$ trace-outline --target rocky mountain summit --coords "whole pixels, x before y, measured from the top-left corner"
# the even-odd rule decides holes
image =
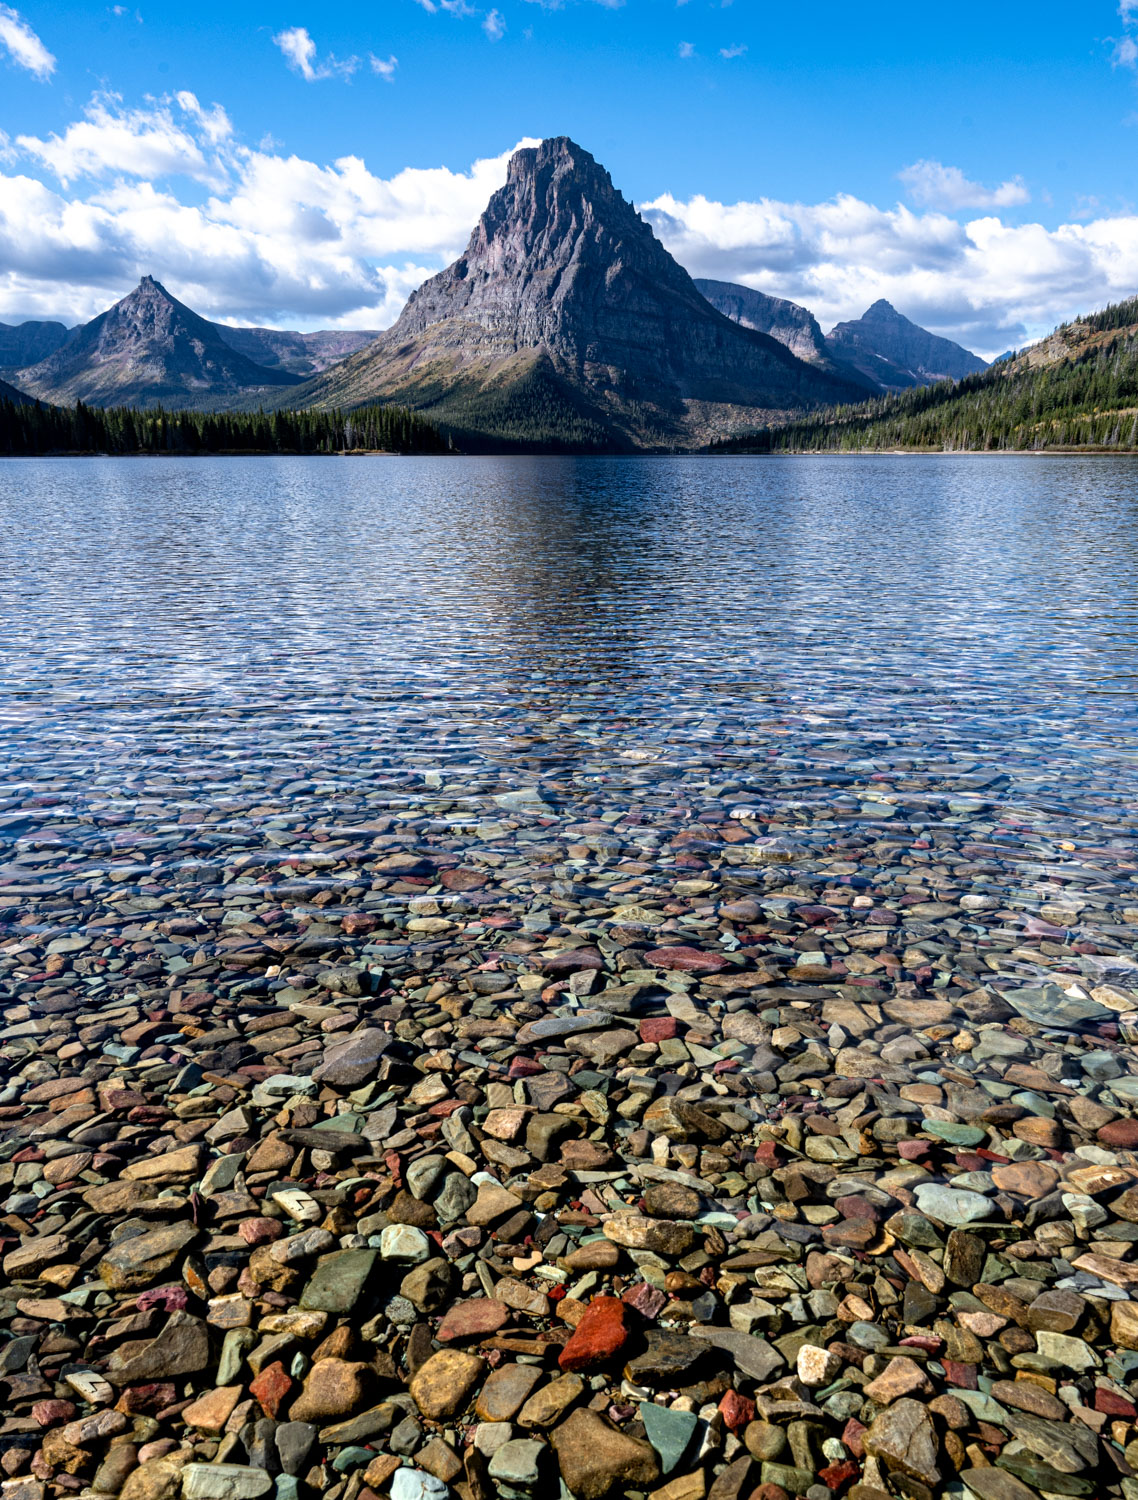
[[[462,431],[533,446],[620,449],[684,446],[794,412],[857,398],[859,391],[799,358],[775,339],[731,321],[713,308],[590,154],[563,136],[514,154],[505,186],[492,197],[461,258],[414,293],[394,328],[301,393],[309,403],[347,405],[378,399],[398,400]]]
[[[68,403],[78,400],[98,406],[129,404],[145,407],[160,404],[184,407],[215,403],[218,397],[257,393],[273,387],[299,385],[301,378],[281,369],[272,370],[253,362],[224,341],[215,327],[176,299],[154,278],[145,275],[136,289],[90,323],[80,328],[53,354],[21,372],[21,385],[28,393],[46,401]]]
[[[826,346],[832,357],[846,363],[873,380],[884,390],[894,390],[932,384],[947,379],[957,380],[987,368],[986,362],[954,342],[933,334],[910,321],[885,300],[877,300],[859,320],[837,324],[826,337]]]

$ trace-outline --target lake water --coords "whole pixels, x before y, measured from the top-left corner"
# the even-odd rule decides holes
[[[405,1261],[439,1254],[413,1225],[426,1224],[455,1267],[456,1316],[508,1313],[493,1273],[513,1267],[507,1350],[555,1354],[567,1333],[544,1293],[628,1292],[645,1327],[704,1330],[609,1382],[609,1415],[633,1423],[643,1390],[692,1389],[688,1406],[719,1422],[702,1354],[721,1347],[744,1394],[809,1351],[825,1454],[792,1422],[793,1461],[761,1468],[787,1494],[821,1472],[839,1489],[861,1471],[876,1495],[898,1462],[921,1497],[974,1461],[997,1462],[1041,1493],[1090,1494],[1100,1463],[1133,1487],[1138,1358],[1138,1120],[1138,465],[1125,458],[875,458],[848,459],[266,459],[5,461],[0,480],[0,1251],[31,1236],[47,1285],[19,1305],[21,1334],[61,1326],[57,1290],[89,1309],[51,1353],[133,1337],[136,1288],[182,1275],[167,1244],[87,1284],[112,1234],[141,1235],[126,1163],[173,1185],[182,1246],[202,1228],[219,1330],[289,1305],[296,1289],[250,1304],[238,1220],[261,1245],[265,1212],[310,1225],[332,1204],[339,1245]],[[337,1300],[400,1371],[416,1306],[396,1295],[402,1262],[379,1302]],[[629,1252],[607,1257],[572,1287],[565,1251],[605,1231]],[[476,1171],[521,1193],[474,1222]],[[33,1372],[12,1377],[17,1410],[54,1387]],[[718,1423],[708,1474],[744,1450]],[[949,1399],[934,1418],[892,1398],[901,1391]],[[5,1433],[5,1473],[21,1473],[18,1446],[31,1419]],[[60,1264],[81,1225],[84,1266]]]

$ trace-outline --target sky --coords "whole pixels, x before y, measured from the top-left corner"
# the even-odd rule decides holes
[[[349,0],[332,7],[299,0],[115,4],[0,0],[0,320],[87,321],[151,273],[198,312],[225,322],[301,328],[386,328],[419,282],[457,257],[518,144],[565,133],[592,152],[691,274],[738,282],[809,306],[826,330],[884,296],[908,317],[989,357],[1037,338],[1065,319],[1138,292],[1138,0],[955,0],[955,4],[782,4],[761,0]]]

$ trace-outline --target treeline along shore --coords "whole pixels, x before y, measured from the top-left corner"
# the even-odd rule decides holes
[[[375,404],[352,411],[283,410],[270,413],[215,413],[122,407],[99,409],[80,402],[71,407],[0,399],[0,456],[99,455],[292,454],[335,454],[355,451],[442,454],[452,451],[450,442],[432,423],[401,406]]]

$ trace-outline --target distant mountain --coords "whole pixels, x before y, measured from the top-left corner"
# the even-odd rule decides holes
[[[2,379],[0,379],[0,402],[8,402],[14,405],[20,405],[33,404],[32,398]]]
[[[877,381],[854,368],[833,358],[817,320],[806,307],[735,283],[696,278],[694,284],[716,310],[743,326],[765,334],[780,342],[799,358],[876,394],[881,388]]]
[[[860,319],[838,324],[826,337],[826,345],[832,357],[853,367],[876,382],[882,389],[893,390],[925,385],[948,379],[957,380],[988,368],[985,361],[951,341],[935,335],[911,322],[884,300],[878,300]]]
[[[317,405],[352,405],[379,398],[407,404],[453,429],[466,444],[611,451],[686,447],[745,427],[864,395],[862,391],[799,359],[777,340],[734,323],[713,308],[590,154],[563,136],[517,152],[509,164],[507,184],[492,197],[460,259],[414,292],[398,321],[369,346],[308,384],[296,397]]]
[[[258,327],[233,327],[222,324],[213,324],[222,341],[250,360],[268,369],[281,369],[305,377],[320,373],[372,342],[379,336],[379,330],[325,330],[306,333]]]
[[[128,404],[146,407],[160,404],[184,407],[223,405],[280,387],[300,385],[300,377],[280,369],[272,370],[251,361],[219,336],[217,328],[186,307],[150,276],[145,276],[133,292],[89,323],[74,331],[65,343],[40,362],[20,371],[20,387],[39,399],[59,403],[83,402],[99,406]]]
[[[865,404],[860,410],[826,413],[729,443],[733,451],[851,451],[911,449],[927,451],[1033,451],[1087,449],[1138,452],[1138,297],[1064,325],[1032,346],[956,383],[908,389]]]
[[[47,321],[27,321],[14,325],[0,323],[0,369],[16,369],[32,364],[49,356],[67,340],[71,331],[61,322]]]

